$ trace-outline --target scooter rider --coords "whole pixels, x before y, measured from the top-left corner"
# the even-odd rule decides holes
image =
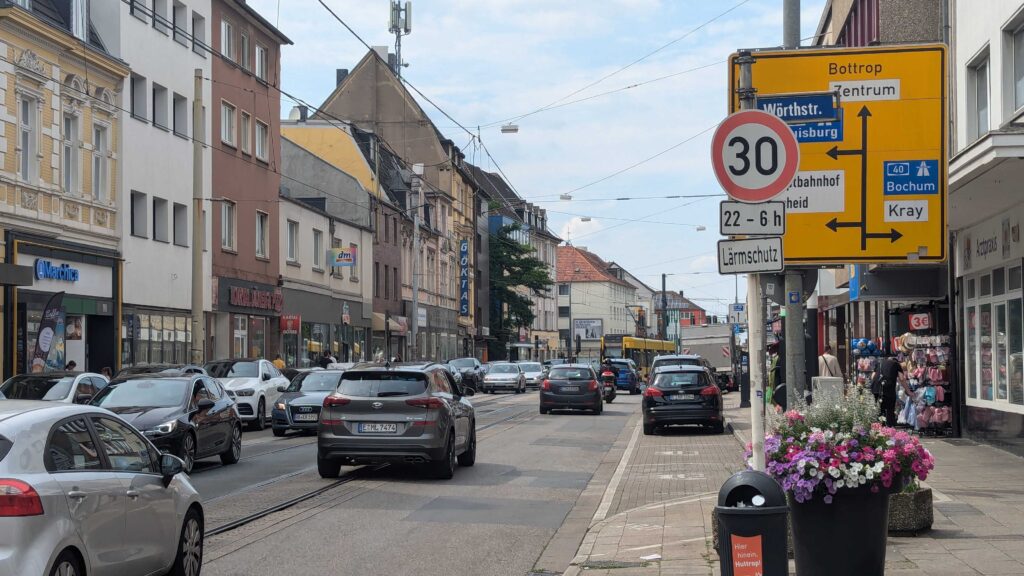
[[[601,368],[602,375],[605,372],[610,372],[615,375],[616,381],[619,375],[619,371],[612,362],[610,358],[605,358],[602,363]]]

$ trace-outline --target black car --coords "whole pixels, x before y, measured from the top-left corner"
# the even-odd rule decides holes
[[[642,403],[643,425],[644,435],[652,435],[661,426],[693,424],[700,425],[711,428],[715,433],[722,433],[724,429],[724,419],[722,395],[721,391],[703,366],[680,365],[660,370],[655,377],[653,383],[644,390]]]
[[[474,388],[475,390],[479,390],[485,372],[481,363],[476,358],[469,357],[450,360],[448,364],[461,373],[462,379],[461,385]]]
[[[541,414],[547,414],[550,410],[561,409],[585,409],[592,410],[596,414],[601,414],[603,410],[602,388],[592,367],[587,364],[560,364],[551,367],[546,378],[541,385],[539,395],[540,406],[539,410]]]
[[[196,459],[219,456],[223,464],[234,464],[239,460],[241,449],[241,423],[234,402],[214,379],[200,374],[147,374],[115,379],[96,395],[91,403],[114,412],[141,432],[160,450],[181,457],[186,472],[190,471]]]
[[[273,434],[280,437],[285,435],[288,430],[298,430],[308,432],[316,432],[324,399],[339,387],[344,370],[318,370],[307,370],[298,372],[287,387],[281,385],[278,389],[282,394],[275,403],[272,413]]]

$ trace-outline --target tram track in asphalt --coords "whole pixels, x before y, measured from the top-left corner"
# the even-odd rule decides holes
[[[365,475],[388,468],[388,463],[371,466],[361,466],[349,472],[342,478],[289,499],[258,510],[234,520],[222,524],[207,531],[206,537],[212,537],[232,531],[257,521],[270,515],[283,511],[324,494],[334,489],[360,479]],[[494,421],[475,427],[478,433],[510,422],[525,415],[530,414],[528,418],[512,424],[509,429],[528,421],[537,416],[537,412],[533,403],[520,403],[512,404],[500,410],[521,408]],[[300,475],[309,470],[304,469],[256,484],[234,493],[224,495],[210,500],[217,501],[267,485]],[[310,444],[304,443],[273,451],[266,454],[287,450]],[[480,443],[487,440],[494,435],[479,439]],[[513,395],[512,398],[523,398],[518,395]],[[498,400],[487,402],[493,404]]]

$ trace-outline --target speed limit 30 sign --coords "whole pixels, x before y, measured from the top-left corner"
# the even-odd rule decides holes
[[[718,181],[729,197],[738,201],[752,203],[767,201],[784,191],[790,185],[799,167],[799,147],[795,135],[787,124],[775,115],[759,110],[744,110],[732,114],[718,126],[712,141],[712,163]]]

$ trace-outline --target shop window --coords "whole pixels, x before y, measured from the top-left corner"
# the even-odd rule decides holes
[[[1007,351],[1006,328],[1006,307],[1005,303],[1000,303],[994,306],[995,314],[994,318],[996,339],[994,343],[993,364],[993,375],[996,383],[995,390],[996,399],[1001,400],[1007,400]]]
[[[992,286],[991,275],[987,274],[981,277],[980,284],[980,296],[985,297],[990,296],[992,291]]]
[[[1018,290],[1022,288],[1022,266],[1017,266],[1009,269],[1008,280],[1008,291]]]
[[[1008,373],[1009,401],[1014,404],[1024,405],[1024,322],[1021,297],[1009,300],[1007,304],[1008,326],[1007,337],[1008,351]]]
[[[980,360],[979,399],[993,400],[993,370],[996,365],[993,362],[992,323],[992,304],[982,304],[979,308],[979,334]]]
[[[266,356],[267,320],[265,317],[255,316],[249,316],[249,356],[256,358],[262,358]]]
[[[970,278],[967,283],[967,295],[968,299],[974,299],[976,295],[976,284],[974,278]]]
[[[244,315],[233,315],[233,339],[232,350],[234,358],[243,358],[248,357],[248,317]]]
[[[978,398],[978,393],[977,387],[978,381],[978,374],[976,369],[978,359],[976,306],[971,306],[967,308],[965,325],[967,341],[966,365],[965,369],[967,390],[969,398]]]
[[[998,268],[992,271],[992,290],[993,296],[999,296],[1005,293],[1005,268]]]

